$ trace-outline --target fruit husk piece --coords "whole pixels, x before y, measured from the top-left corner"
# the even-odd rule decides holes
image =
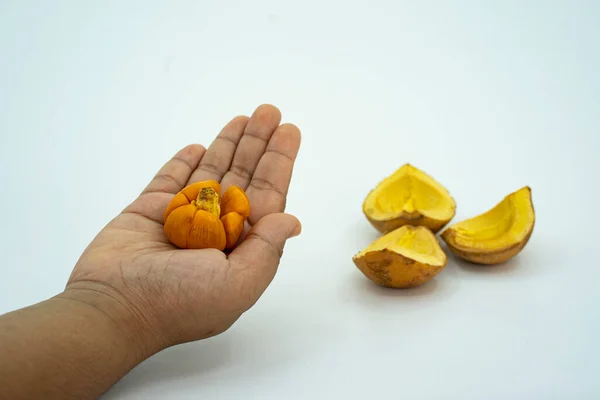
[[[435,233],[439,231],[454,217],[456,210],[456,203],[446,188],[430,176],[409,163],[404,165],[380,182],[374,189],[370,191],[363,202],[362,210],[369,222],[380,232],[387,233],[404,225],[423,226]]]
[[[493,265],[506,262],[520,253],[530,240],[535,224],[535,212],[533,204],[531,188],[526,186],[508,195],[491,209],[474,217],[459,222],[450,226],[440,235],[452,253],[462,259],[476,264]]]
[[[428,227],[405,225],[378,238],[366,248],[353,257],[353,261],[360,271],[369,279],[379,285],[392,288],[409,288],[421,285],[432,279],[445,268],[447,261],[446,255],[441,248],[438,240]]]

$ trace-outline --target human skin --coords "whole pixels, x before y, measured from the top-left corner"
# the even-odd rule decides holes
[[[300,130],[293,124],[281,124],[281,112],[273,105],[261,105],[250,116],[238,116],[226,125],[208,148],[195,144],[185,147],[163,166],[139,196],[102,229],[81,255],[63,291],[44,301],[0,316],[0,399],[96,399],[139,363],[166,348],[182,343],[204,339],[224,332],[245,312],[255,304],[275,276],[286,240],[299,234],[302,226],[297,218],[284,212],[293,167],[300,145]],[[192,250],[174,248],[163,232],[163,213],[173,195],[188,184],[207,179],[219,180],[223,191],[233,184],[245,189],[252,207],[243,239],[233,251],[227,254],[214,249]]]

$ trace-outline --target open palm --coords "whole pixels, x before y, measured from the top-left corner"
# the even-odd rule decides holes
[[[281,123],[281,115],[278,109],[267,104],[257,108],[251,117],[239,116],[230,121],[206,150],[200,145],[190,145],[179,152],[163,166],[139,197],[101,231],[84,252],[75,267],[67,285],[67,291],[85,291],[101,297],[107,296],[121,305],[143,332],[144,345],[163,348],[171,345],[204,338],[223,332],[257,301],[275,275],[286,240],[300,233],[300,223],[295,217],[283,213],[294,162],[300,145],[300,132],[295,125]],[[219,180],[223,191],[233,184],[246,190],[252,208],[244,238],[230,254],[211,249],[195,250],[180,250],[170,244],[163,231],[163,214],[169,202],[177,192],[188,184],[207,179]]]

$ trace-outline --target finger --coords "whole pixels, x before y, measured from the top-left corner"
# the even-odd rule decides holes
[[[249,119],[247,116],[238,116],[225,125],[221,131],[209,147],[201,161],[187,182],[189,184],[199,181],[206,180],[215,180],[219,182],[230,167],[239,142],[247,126]]]
[[[122,213],[125,214],[137,214],[157,223],[162,224],[164,223],[164,212],[174,195],[161,192],[150,192],[139,197],[125,208]]]
[[[206,151],[204,147],[198,144],[192,144],[182,149],[160,169],[151,182],[147,185],[142,194],[154,192],[159,192],[175,194],[185,186],[193,171],[195,170]]]
[[[275,276],[283,251],[286,241],[290,238],[298,235],[301,230],[301,224],[293,215],[282,214],[270,214],[259,221],[250,231],[244,240],[233,251],[229,256],[231,270],[241,278],[240,286],[244,288],[243,298],[246,303],[244,306],[248,308],[256,302]]]
[[[286,199],[294,165],[299,149],[301,141],[301,132],[294,124],[283,124],[276,130],[268,144],[265,152],[260,160],[248,187],[247,194],[252,206],[249,222],[252,224],[259,220],[269,213],[281,212],[285,211]]]
[[[240,140],[231,164],[221,183],[223,191],[232,185],[236,185],[243,189],[246,189],[255,170],[259,161],[263,154],[271,137],[279,125],[281,118],[281,113],[277,108],[271,105],[260,105],[254,112],[247,125],[243,135]]]
[[[122,211],[125,213],[133,213],[141,215],[156,222],[162,223],[164,211],[174,194],[183,188],[194,170],[207,150],[202,146],[195,143],[184,148],[174,155],[158,172],[152,180],[135,200]]]

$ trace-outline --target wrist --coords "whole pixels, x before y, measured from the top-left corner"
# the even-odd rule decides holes
[[[114,340],[118,342],[122,348],[127,349],[128,357],[135,363],[139,363],[168,346],[167,340],[155,329],[155,325],[137,308],[124,296],[117,290],[105,284],[93,282],[78,282],[69,284],[65,290],[52,299],[62,301],[68,301],[78,306],[87,313],[111,326]]]
[[[152,336],[120,297],[109,295],[110,291],[105,292],[86,285],[78,285],[69,288],[59,295],[25,308],[0,316],[0,377],[1,385],[0,398],[40,398],[49,399],[78,398],[85,399],[97,398],[138,364],[160,349],[159,340],[150,340]]]

